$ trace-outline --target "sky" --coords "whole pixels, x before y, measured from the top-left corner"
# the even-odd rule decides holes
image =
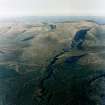
[[[100,16],[105,16],[105,0],[0,0],[0,17],[4,17],[17,16],[60,16],[64,15],[64,16],[66,15],[68,16],[75,15],[73,16],[77,15],[81,15],[85,16],[83,15]]]

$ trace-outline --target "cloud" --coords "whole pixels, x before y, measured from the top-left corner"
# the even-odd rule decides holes
[[[43,15],[47,16],[52,15],[92,15],[101,16],[105,16],[104,13],[105,15],[105,5],[104,7],[105,1],[103,0],[0,0],[0,17],[6,16],[7,17],[12,16],[16,16],[33,15],[37,15],[41,16]]]

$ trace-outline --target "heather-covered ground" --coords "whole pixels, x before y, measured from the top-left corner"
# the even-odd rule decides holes
[[[73,19],[67,19],[65,20],[61,18],[60,22],[59,19],[55,21],[48,20],[28,22],[28,19],[24,20],[24,22],[20,19],[19,21],[13,20],[3,21],[0,25],[0,105],[105,105],[105,73],[105,25],[93,20],[83,19],[78,19],[74,21]]]

